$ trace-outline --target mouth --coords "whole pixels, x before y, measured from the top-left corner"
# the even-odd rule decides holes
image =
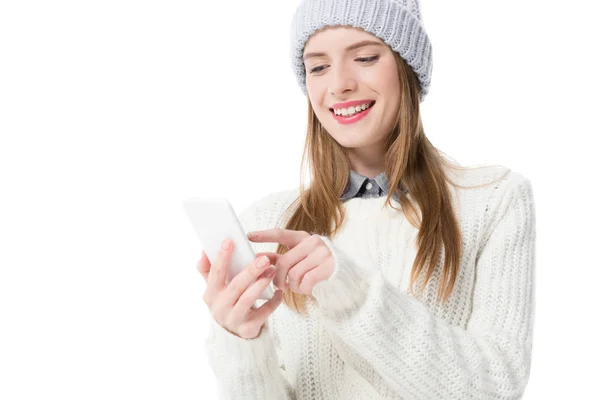
[[[365,109],[360,109],[356,110],[356,107],[353,107],[355,111],[353,112],[346,112],[351,108],[343,109],[343,113],[339,114],[336,114],[334,108],[329,108],[329,111],[335,115],[337,115],[345,117],[350,117],[358,113],[364,112],[366,110],[372,107],[376,102],[375,100],[374,100],[369,103]]]
[[[364,107],[351,107],[344,109],[338,110],[338,115],[333,108],[329,108],[329,110],[336,121],[342,124],[350,124],[358,121],[365,118],[377,101],[373,101]]]

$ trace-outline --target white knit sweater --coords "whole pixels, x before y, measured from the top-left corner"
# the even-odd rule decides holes
[[[525,389],[530,371],[535,303],[535,215],[531,181],[520,174],[499,165],[450,175],[460,185],[479,185],[504,176],[498,183],[475,189],[457,188],[454,202],[460,223],[464,248],[458,278],[447,304],[436,303],[439,268],[429,282],[421,299],[408,294],[410,273],[416,253],[416,230],[401,212],[384,206],[385,198],[352,198],[344,203],[346,215],[341,231],[332,238],[321,236],[334,255],[335,269],[330,279],[317,284],[312,291],[319,305],[308,305],[309,317],[301,316],[281,304],[270,317],[257,338],[246,340],[229,333],[211,318],[211,333],[206,340],[205,348],[219,384],[221,399],[293,399],[304,400],[327,399],[520,399]],[[297,188],[267,195],[246,208],[239,218],[246,232],[276,227],[276,220],[299,194]],[[252,243],[255,251],[275,251],[276,243]]]

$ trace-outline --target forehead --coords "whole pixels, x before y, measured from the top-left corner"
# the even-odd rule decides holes
[[[325,52],[329,50],[335,51],[338,50],[342,50],[349,45],[360,41],[367,40],[374,41],[383,44],[385,43],[376,36],[359,28],[348,26],[329,26],[317,31],[308,39],[304,48],[304,54],[313,51],[321,51]]]

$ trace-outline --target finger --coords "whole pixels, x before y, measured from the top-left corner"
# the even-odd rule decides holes
[[[314,268],[306,272],[302,279],[298,288],[298,293],[311,294],[314,287],[317,283],[326,280],[326,276],[327,272],[321,268]]]
[[[256,253],[257,258],[259,256],[265,255],[270,258],[269,259],[271,263],[271,265],[275,265],[277,267],[280,263],[280,261],[279,261],[282,256],[282,254],[271,252],[258,252],[260,253]],[[280,286],[274,285],[279,288],[283,288]]]
[[[257,280],[268,268],[270,264],[270,260],[266,256],[266,263],[261,263],[265,255],[257,258],[242,271],[233,278],[222,295],[223,297],[223,304],[233,307],[238,301],[240,297],[247,290],[248,286]]]
[[[208,276],[211,265],[205,252],[203,250],[201,258],[198,262],[196,266],[198,270],[202,276],[205,280],[206,281],[208,280]]]
[[[265,255],[269,258],[271,265],[275,265],[281,256],[281,254],[273,252],[260,252],[255,254],[256,257],[261,257],[259,256]]]
[[[323,257],[316,251],[314,251],[309,254],[309,256],[293,266],[287,273],[287,280],[286,285],[288,289],[297,293],[303,293],[300,288],[304,283],[304,279],[307,273],[312,270],[318,267],[320,261]]]
[[[277,269],[275,278],[274,278],[273,282],[276,287],[283,289],[289,288],[287,281],[289,272],[294,266],[302,261],[312,253],[316,247],[316,241],[306,240],[300,244],[292,248],[279,258],[276,264]]]
[[[240,315],[245,315],[254,304],[261,294],[270,283],[274,275],[275,271],[275,267],[270,267],[254,282],[249,285],[239,298],[237,302],[233,307],[234,311]]]
[[[229,240],[229,248],[225,249],[221,246],[216,258],[210,268],[208,277],[207,286],[219,290],[226,286],[226,279],[231,257],[234,249],[234,244],[232,240]]]
[[[267,301],[257,309],[250,310],[251,318],[256,320],[262,324],[264,324],[267,319],[273,312],[281,303],[283,298],[283,290],[276,290],[272,298]]]
[[[249,233],[248,236],[249,240],[253,242],[273,242],[285,245],[290,249],[297,245],[308,236],[312,236],[308,232],[277,228],[275,228],[253,232],[254,234]]]

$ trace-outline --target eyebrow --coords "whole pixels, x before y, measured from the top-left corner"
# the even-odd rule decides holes
[[[382,43],[370,40],[364,40],[351,45],[347,47],[346,47],[345,51],[349,51],[362,47],[369,45],[373,45],[382,46]],[[311,53],[307,53],[303,56],[303,60],[305,61],[310,58],[315,57],[319,57],[326,56],[326,53],[320,52],[313,52]]]

